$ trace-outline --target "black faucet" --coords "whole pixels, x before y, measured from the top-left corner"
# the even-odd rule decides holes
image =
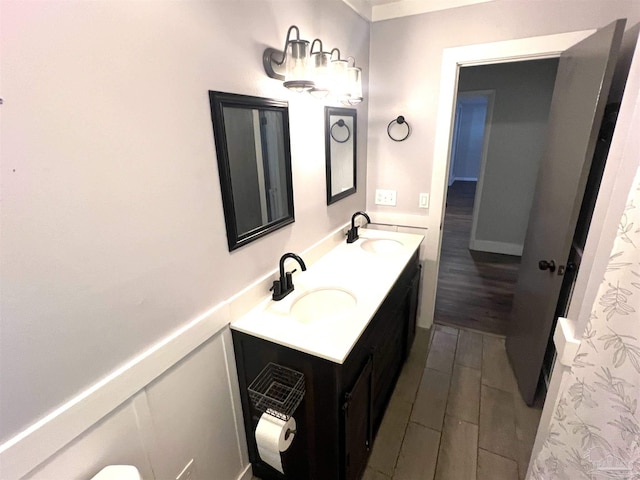
[[[347,233],[347,243],[352,243],[359,239],[358,232],[358,228],[355,224],[355,220],[357,216],[364,216],[369,224],[371,221],[370,217],[366,213],[362,211],[357,211],[359,212],[354,213],[351,220],[351,229]]]
[[[294,290],[294,286],[292,282],[292,274],[297,270],[295,269],[289,272],[285,272],[284,267],[284,263],[287,258],[291,258],[297,261],[303,271],[307,269],[305,264],[301,257],[293,253],[286,253],[280,258],[279,265],[279,272],[280,276],[279,280],[275,280],[271,289],[273,291],[272,300],[279,301]]]

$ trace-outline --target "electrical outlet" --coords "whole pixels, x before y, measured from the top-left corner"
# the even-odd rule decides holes
[[[375,204],[380,205],[396,206],[396,190],[386,190],[376,189],[375,200]]]
[[[194,463],[194,459],[191,459],[186,465],[176,478],[176,480],[195,480],[194,469],[195,465]]]
[[[419,208],[429,208],[429,194],[427,193],[420,193],[419,196]]]

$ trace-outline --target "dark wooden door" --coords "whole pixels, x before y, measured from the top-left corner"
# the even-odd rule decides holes
[[[562,282],[563,271],[568,257],[598,136],[625,24],[625,20],[617,20],[562,53],[558,68],[548,125],[547,146],[540,168],[526,236],[520,270],[506,342],[507,352],[523,398],[529,404],[533,403]],[[555,268],[549,267],[553,260]]]

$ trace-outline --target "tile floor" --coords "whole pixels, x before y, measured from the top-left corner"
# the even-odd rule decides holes
[[[374,444],[363,480],[513,480],[524,479],[541,412],[539,408],[529,408],[520,398],[504,347],[504,338],[472,331],[436,325],[432,336],[428,330],[420,329],[409,358],[402,371]]]

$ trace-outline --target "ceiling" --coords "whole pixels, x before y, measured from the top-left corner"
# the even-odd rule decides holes
[[[448,9],[479,3],[489,2],[494,0],[342,0],[364,18],[373,22],[395,18]]]

